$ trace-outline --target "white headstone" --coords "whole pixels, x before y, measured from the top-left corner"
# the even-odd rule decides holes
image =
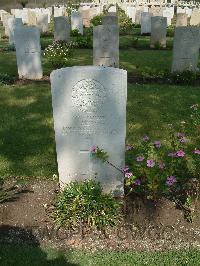
[[[200,9],[194,9],[191,15],[190,24],[192,26],[200,26]]]
[[[151,18],[151,32],[150,47],[154,48],[156,44],[159,44],[160,46],[165,48],[166,47],[166,43],[167,25],[167,18],[159,16],[155,16]]]
[[[187,26],[187,21],[188,17],[187,19],[187,14],[183,13],[179,13],[177,14],[176,27]]]
[[[77,31],[81,34],[83,34],[83,20],[81,14],[78,12],[75,11],[71,13],[71,26],[72,30],[79,30]]]
[[[146,34],[151,33],[151,13],[146,12],[142,12],[141,15],[141,34]]]
[[[38,14],[37,15],[37,26],[43,33],[48,32],[49,29],[48,24],[48,16],[49,15],[40,13]]]
[[[197,67],[199,55],[200,37],[200,28],[191,26],[187,26],[185,27],[176,27],[175,30],[174,40],[173,51],[173,55],[172,72],[176,72],[191,71],[197,71]]]
[[[93,28],[93,65],[119,67],[119,28],[118,26],[110,25],[100,25]]]
[[[55,17],[54,20],[54,39],[57,41],[61,41],[59,40],[66,41],[70,41],[70,25],[68,20],[69,19],[63,16],[61,17]]]
[[[103,67],[85,66],[81,67],[64,68],[52,72],[50,77],[52,97],[54,125],[55,133],[59,180],[62,187],[71,181],[90,179],[95,179],[101,182],[105,192],[113,191],[115,195],[123,195],[123,174],[119,171],[110,165],[92,157],[90,153],[92,145],[96,145],[100,148],[108,152],[111,163],[120,168],[124,165],[125,161],[126,114],[127,82],[127,72],[119,69]]]
[[[41,79],[43,75],[41,61],[41,55],[40,36],[40,32],[38,28],[34,27],[22,26],[24,27],[17,28],[15,29],[14,34],[16,50],[17,62],[19,78],[34,79]]]
[[[8,27],[9,43],[10,45],[14,45],[15,44],[14,35],[14,30],[18,27],[23,27],[22,19],[20,18],[9,18],[8,21]]]

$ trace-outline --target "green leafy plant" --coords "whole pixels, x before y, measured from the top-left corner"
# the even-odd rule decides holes
[[[102,24],[102,19],[103,15],[100,15],[93,17],[90,22],[92,26],[97,26]]]
[[[0,73],[0,84],[2,84],[9,85],[14,83],[16,79],[15,77],[11,76],[8,74]]]
[[[144,136],[140,142],[134,146],[128,145],[127,148],[127,156],[126,160],[128,164],[121,169],[111,164],[115,168],[124,173],[126,193],[134,193],[151,200],[157,200],[163,196],[174,197],[176,201],[178,197],[183,197],[182,206],[189,204],[193,199],[199,195],[198,193],[188,192],[193,190],[189,188],[185,189],[186,185],[190,183],[191,180],[196,180],[197,184],[200,184],[200,144],[199,140],[200,128],[200,109],[198,104],[191,106],[191,113],[186,122],[184,121],[177,125],[170,125],[166,128],[167,130],[166,142],[163,143],[159,140],[152,141],[149,136]],[[100,159],[105,163],[109,163],[108,154],[97,146],[96,145],[91,148],[92,155]],[[194,139],[194,132],[196,132],[196,144]],[[183,192],[186,190],[187,193]]]
[[[51,15],[49,27],[49,32],[54,33],[54,17],[52,16]]]
[[[113,198],[111,194],[103,194],[102,188],[100,184],[94,180],[87,180],[83,181],[75,181],[70,183],[65,187],[64,191],[59,193],[56,200],[54,213],[53,215],[58,225],[62,226],[66,226],[68,229],[72,229],[78,226],[82,225],[90,227],[95,227],[99,229],[107,228],[105,227],[110,226],[116,226],[120,219],[120,214],[121,202]]]
[[[74,44],[76,48],[85,48],[89,49],[92,48],[93,44],[92,43],[92,36],[88,35],[84,36],[80,35],[81,36],[74,37]]]
[[[174,26],[170,25],[172,26],[168,26],[167,31],[167,36],[172,37],[174,36]]]
[[[77,37],[82,36],[81,32],[80,34],[78,30],[79,29],[73,29],[75,30],[71,30],[71,36],[73,37]]]
[[[74,44],[73,42],[57,41],[54,41],[53,44],[50,45],[45,49],[44,54],[45,59],[46,57],[47,62],[51,64],[54,68],[59,68],[67,66],[70,64],[71,60],[73,54]]]
[[[6,46],[6,47],[2,50],[6,52],[15,51],[16,50],[14,45],[10,44]]]
[[[191,85],[199,78],[200,78],[200,74],[198,72],[188,71],[184,71],[182,72],[175,72],[171,74],[171,77],[174,83],[178,84],[182,84]]]

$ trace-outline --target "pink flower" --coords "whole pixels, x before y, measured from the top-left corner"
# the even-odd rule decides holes
[[[144,160],[145,158],[142,156],[138,156],[136,159],[136,161],[140,162]]]
[[[177,133],[177,137],[179,138],[183,138],[185,136],[184,133]]]
[[[150,138],[148,136],[144,136],[143,139],[143,141],[147,142],[147,140],[148,142]]]
[[[127,145],[126,148],[127,151],[132,150],[135,148],[131,145]]]
[[[155,166],[155,162],[154,161],[150,159],[151,160],[147,160],[147,167],[153,168]]]
[[[127,165],[123,167],[122,166],[122,171],[125,173],[129,171],[129,167]]]
[[[200,155],[200,150],[194,150],[194,154],[196,154]]]
[[[168,186],[172,186],[176,181],[177,183],[176,177],[174,176],[169,176],[167,179],[166,183]]]
[[[161,142],[160,141],[156,141],[155,140],[154,145],[156,148],[160,148],[161,146]]]
[[[185,156],[185,152],[182,150],[180,150],[176,152],[176,156],[179,157],[184,157]]]
[[[98,148],[95,144],[93,147],[92,145],[91,152],[92,153],[97,153],[97,150]]]
[[[184,143],[188,140],[184,137],[183,137],[178,140],[182,143]]]
[[[126,178],[129,178],[134,175],[130,172],[126,172],[125,175]]]
[[[141,180],[140,179],[136,179],[134,183],[135,185],[140,186],[141,184]]]

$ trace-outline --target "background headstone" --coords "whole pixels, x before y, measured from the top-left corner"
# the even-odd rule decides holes
[[[200,28],[191,26],[187,26],[189,27],[179,27],[175,28],[174,42],[173,49],[173,55],[172,72],[194,71],[197,71],[197,67],[199,55],[200,37]]]
[[[107,16],[103,16],[102,19],[102,25],[109,25],[107,26],[112,25],[116,25],[117,27],[118,23],[118,17],[113,15],[105,15]]]
[[[54,39],[57,41],[70,41],[70,26],[68,18],[67,18],[63,16],[61,17],[54,17]]]
[[[195,8],[192,12],[190,21],[190,25],[193,26],[200,26],[200,10],[196,9]]]
[[[81,34],[83,34],[83,21],[82,16],[79,12],[73,11],[71,14],[71,26],[72,30],[76,30],[74,29],[79,30],[77,31]]]
[[[41,61],[41,55],[40,36],[40,32],[38,28],[36,27],[32,27],[24,26],[15,29],[14,33],[16,52],[19,78],[33,79],[41,79],[43,75]]]
[[[146,34],[151,33],[151,13],[146,12],[142,12],[141,15],[141,34]]]
[[[14,30],[18,27],[23,27],[22,19],[20,18],[9,18],[8,21],[8,27],[9,43],[10,45],[14,45],[15,44],[14,35]]]
[[[48,24],[48,16],[47,14],[43,14],[39,13],[41,14],[37,14],[37,26],[43,33],[48,32],[49,29]]]
[[[119,28],[118,26],[110,25],[112,26],[106,25],[100,25],[93,28],[93,65],[103,66],[107,66],[118,67],[119,65]]]
[[[179,13],[178,15],[177,13],[176,27],[188,26],[187,25],[187,17],[188,19],[187,14],[183,13]]]
[[[159,44],[160,46],[165,48],[166,47],[166,43],[167,27],[167,18],[159,16],[155,16],[151,18],[151,30],[150,47],[153,48],[154,48],[156,44]]]

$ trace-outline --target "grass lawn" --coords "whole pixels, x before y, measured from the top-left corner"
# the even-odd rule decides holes
[[[43,176],[50,177],[57,172],[56,160],[51,100],[50,84],[43,82],[33,82],[27,85],[0,86],[0,121],[1,125],[0,132],[0,174],[5,177],[12,176]],[[159,85],[155,84],[147,85],[132,85],[128,84],[128,91],[127,114],[127,143],[132,144],[142,136],[147,134],[154,139],[160,138],[161,140],[165,138],[165,133],[164,129],[168,123],[184,120],[190,106],[195,103],[200,102],[200,88],[196,87]]]
[[[101,266],[105,265],[114,266],[141,266],[145,265],[152,266],[173,266],[171,265],[181,266],[186,265],[191,266],[195,266],[199,265],[200,257],[200,253],[198,250],[180,251],[159,252],[149,253],[145,252],[141,253],[130,251],[121,252],[113,251],[111,252],[107,251],[91,253],[92,252],[76,251],[59,251],[51,249],[42,249],[38,247],[18,246],[0,246],[0,266],[21,266],[23,261],[23,266],[41,266],[49,265],[56,266],[62,266],[66,265],[71,266]]]

